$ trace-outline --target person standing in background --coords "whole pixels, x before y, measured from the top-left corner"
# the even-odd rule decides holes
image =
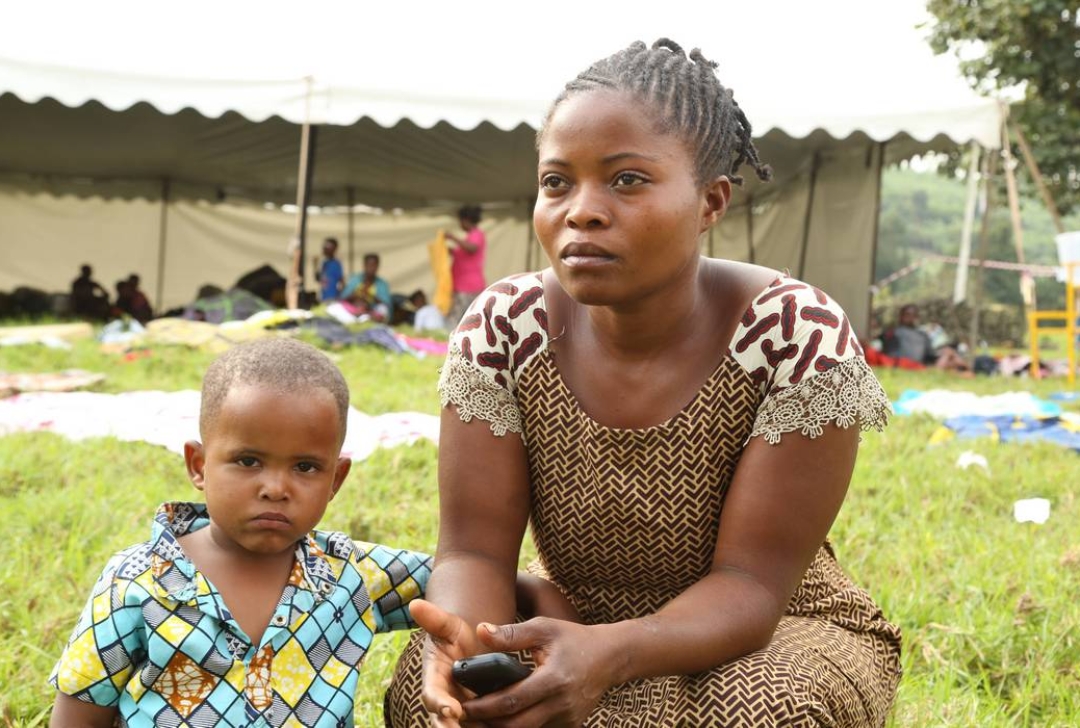
[[[459,224],[466,235],[460,237],[447,232],[445,238],[453,244],[450,250],[452,259],[451,270],[453,285],[453,303],[447,318],[447,326],[456,326],[475,297],[485,290],[484,266],[486,247],[486,238],[484,232],[478,227],[482,212],[480,205],[464,205],[458,211]]]
[[[339,299],[344,281],[344,272],[341,263],[336,257],[339,242],[334,238],[326,238],[323,244],[322,250],[324,258],[315,279],[320,283],[320,300],[326,302]]]

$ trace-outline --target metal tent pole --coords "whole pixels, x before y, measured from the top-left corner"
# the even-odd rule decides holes
[[[968,272],[971,250],[972,235],[978,194],[978,165],[981,148],[977,141],[972,141],[969,161],[967,198],[965,208],[959,252],[959,259],[954,284],[953,303],[957,304],[965,300],[967,292]]]
[[[884,155],[887,142],[881,142],[876,145],[878,153],[877,158],[877,169],[874,199],[874,211],[870,258],[870,280],[875,281],[878,244],[879,240],[882,191],[884,167]],[[873,319],[873,308],[875,292],[875,288],[872,284],[868,290],[868,300],[867,315],[864,321],[857,323],[869,338],[874,333],[871,329],[871,323]]]
[[[355,271],[354,222],[355,188],[351,186],[346,187],[347,206],[348,204],[347,222],[349,275],[351,276]]]
[[[748,255],[747,262],[753,264],[755,263],[754,241],[753,200],[752,194],[747,197],[746,209],[747,225],[747,251]]]
[[[170,194],[170,181],[167,177],[162,180],[161,205],[159,220],[159,238],[157,268],[157,276],[155,296],[155,308],[159,313],[163,311],[163,299],[167,235],[167,223]]]
[[[306,87],[304,120],[301,130],[301,141],[298,170],[297,193],[297,214],[292,245],[292,258],[286,284],[286,305],[293,309],[299,308],[304,288],[304,279],[305,267],[304,263],[307,216],[307,209],[310,198],[310,185],[313,167],[313,160],[315,129],[310,123],[310,107],[313,83],[313,77],[305,78]]]
[[[812,159],[809,181],[808,198],[804,218],[804,224],[801,249],[800,250],[797,278],[804,279],[806,262],[808,249],[817,175],[820,163],[820,152],[815,152]]]

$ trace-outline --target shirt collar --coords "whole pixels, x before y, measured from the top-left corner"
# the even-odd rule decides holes
[[[207,506],[202,503],[180,502],[165,502],[157,509],[152,527],[150,555],[154,583],[160,595],[186,602],[196,598],[196,568],[183,551],[178,538],[208,526],[210,522]],[[297,542],[295,557],[300,570],[294,569],[290,582],[293,586],[310,591],[317,602],[326,597],[336,587],[337,579],[325,552],[318,544],[312,532]]]

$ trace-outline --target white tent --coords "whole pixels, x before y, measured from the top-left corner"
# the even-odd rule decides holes
[[[277,206],[295,201],[301,123],[319,124],[313,176],[309,239],[334,234],[346,243],[346,264],[370,249],[382,253],[384,272],[398,291],[431,285],[424,246],[460,202],[488,202],[489,278],[545,264],[531,237],[528,216],[535,189],[533,137],[550,98],[589,61],[638,39],[667,35],[720,61],[720,74],[754,123],[761,156],[777,170],[773,184],[749,185],[707,245],[707,252],[789,270],[827,289],[860,324],[866,317],[874,251],[881,167],[891,161],[969,141],[996,148],[1000,121],[996,103],[973,96],[945,58],[933,58],[914,27],[923,12],[915,2],[873,3],[827,0],[810,6],[804,3],[618,5],[584,3],[570,15],[507,18],[506,5],[484,2],[385,8],[308,2],[301,16],[261,5],[263,12],[197,3],[155,27],[132,2],[133,24],[114,11],[104,26],[98,11],[72,4],[63,27],[19,15],[0,29],[0,289],[23,285],[63,291],[81,262],[91,262],[104,283],[136,270],[165,307],[183,303],[204,281],[224,285],[266,261],[283,272],[294,220]]]

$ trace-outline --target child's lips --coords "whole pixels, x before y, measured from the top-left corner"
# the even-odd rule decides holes
[[[258,515],[253,519],[253,523],[259,527],[273,529],[284,529],[291,526],[291,521],[283,514],[275,512],[265,512]]]

